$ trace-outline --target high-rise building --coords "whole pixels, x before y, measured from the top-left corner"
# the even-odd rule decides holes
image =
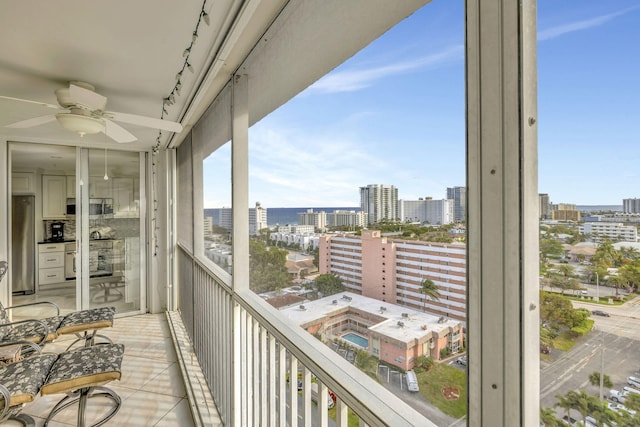
[[[250,235],[259,235],[261,229],[268,227],[267,222],[267,209],[261,206],[260,202],[256,202],[255,208],[249,208],[249,231]]]
[[[577,210],[577,208],[575,204],[563,203],[559,203],[557,204],[551,204],[551,210]]]
[[[361,210],[368,215],[368,224],[372,224],[384,220],[395,221],[400,219],[398,201],[398,190],[394,185],[372,184],[365,187],[360,187],[360,201]]]
[[[425,223],[436,225],[449,224],[454,222],[454,200],[447,199],[437,200],[433,200],[430,198],[415,200],[399,200],[400,212],[400,217],[401,221]]]
[[[552,212],[552,220],[564,221],[568,221],[579,222],[581,219],[581,213],[579,210],[561,209],[554,209]]]
[[[456,222],[462,222],[466,220],[466,187],[458,186],[447,188],[447,199],[453,200],[453,212],[454,218],[452,219]]]
[[[312,209],[307,209],[307,211],[298,213],[298,223],[301,225],[309,225],[313,226],[317,229],[322,229],[326,228],[327,222],[327,215],[325,211],[316,212]]]
[[[629,198],[627,199],[623,199],[623,212],[626,213],[640,213],[640,199],[638,198]]]
[[[363,227],[367,225],[367,214],[361,211],[349,210],[335,210],[332,212],[327,214],[327,225],[333,227],[341,227],[345,226],[352,227]]]
[[[539,211],[540,219],[550,219],[551,217],[551,205],[549,195],[546,193],[540,193],[539,196]]]
[[[205,237],[210,237],[213,233],[213,217],[209,216],[205,216],[203,224],[204,228],[204,233]]]
[[[267,227],[267,208],[262,208],[260,203],[256,202],[255,208],[249,208],[249,231],[250,235],[259,235],[260,230]],[[219,212],[218,225],[226,230],[231,231],[232,229],[232,208],[220,208]]]
[[[319,245],[319,273],[333,273],[340,277],[348,291],[390,303],[404,305],[421,311],[465,321],[466,314],[466,245],[461,243],[452,243],[448,244],[396,239],[382,237],[380,230],[363,230],[361,236],[357,236],[345,234],[320,236]],[[439,288],[440,298],[436,300],[427,297],[421,293],[422,283],[425,279],[430,279]]]

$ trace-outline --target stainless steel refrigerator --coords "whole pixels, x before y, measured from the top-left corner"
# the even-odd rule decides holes
[[[35,196],[23,195],[14,195],[12,198],[12,254],[11,269],[12,289],[13,293],[32,294],[35,290]]]

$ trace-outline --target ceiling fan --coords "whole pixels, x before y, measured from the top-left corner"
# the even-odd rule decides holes
[[[126,123],[174,132],[182,132],[182,127],[181,123],[138,115],[117,112],[105,111],[107,98],[95,92],[95,87],[85,82],[71,81],[68,88],[57,89],[55,93],[59,105],[45,103],[0,95],[0,98],[5,99],[36,104],[61,111],[55,114],[37,117],[13,123],[5,126],[11,128],[28,128],[37,126],[57,120],[64,128],[77,133],[81,136],[102,132],[118,143],[132,142],[138,140],[135,136],[113,121]]]

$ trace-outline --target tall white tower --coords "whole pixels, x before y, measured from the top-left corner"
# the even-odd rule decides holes
[[[394,221],[399,220],[398,190],[394,185],[375,184],[371,184],[364,187],[360,187],[361,210],[368,215],[368,224],[376,223],[383,220]]]

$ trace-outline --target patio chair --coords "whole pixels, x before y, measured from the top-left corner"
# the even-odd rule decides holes
[[[34,401],[46,379],[53,364],[59,356],[55,354],[41,354],[41,348],[32,342],[25,341],[0,344],[0,349],[3,353],[12,355],[9,364],[0,363],[0,422],[10,419],[15,420],[26,426],[31,426],[35,425],[34,421],[30,416],[20,413],[26,404]],[[35,354],[31,357],[15,361],[12,356],[16,353],[21,353],[25,347]]]
[[[78,403],[77,426],[85,427],[85,412],[88,398],[105,397],[113,402],[111,409],[91,426],[103,425],[119,411],[121,400],[117,393],[103,386],[111,381],[120,379],[124,346],[119,344],[105,344],[82,348],[57,354],[40,353],[39,347],[29,342],[22,343],[33,346],[38,354],[0,367],[0,402],[1,406],[0,420],[13,419],[22,423],[26,426],[35,426],[34,420],[30,416],[20,413],[25,404],[34,401],[38,393],[42,395],[65,393],[66,395],[53,407],[44,423],[45,426],[61,411],[74,404]],[[15,342],[7,345],[16,346]]]
[[[77,339],[70,344],[67,350],[79,342],[84,342],[85,347],[92,345],[98,337],[112,344],[109,338],[103,335],[97,334],[98,330],[112,326],[115,313],[115,307],[101,307],[73,312],[64,316],[60,315],[60,309],[54,302],[40,301],[31,303],[4,307],[0,302],[0,342],[7,342],[24,340],[34,342],[41,346],[56,339],[61,335],[68,334],[75,334]],[[8,311],[22,308],[32,308],[40,306],[49,306],[56,313],[52,316],[11,322]],[[7,261],[0,261],[0,281],[6,273],[7,269]]]

